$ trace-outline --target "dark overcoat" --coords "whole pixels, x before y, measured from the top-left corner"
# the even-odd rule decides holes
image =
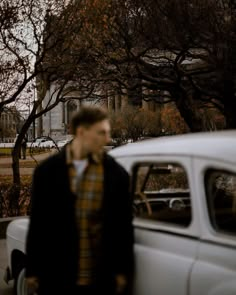
[[[26,277],[35,276],[39,278],[40,287],[39,292],[40,295],[57,294],[72,294],[72,290],[76,283],[78,263],[78,230],[75,219],[75,204],[76,196],[71,192],[69,184],[68,168],[66,164],[66,157],[65,148],[60,152],[52,156],[39,165],[35,170],[33,178],[32,195],[32,204],[29,227],[26,245]],[[114,278],[116,274],[125,274],[130,281],[133,273],[133,238],[132,215],[132,206],[129,191],[129,177],[126,171],[109,155],[105,155],[104,160],[104,191],[102,211],[102,247],[98,272],[98,285],[102,288],[113,288],[114,284]]]

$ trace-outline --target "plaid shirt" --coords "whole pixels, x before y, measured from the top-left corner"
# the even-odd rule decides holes
[[[67,163],[69,166],[70,189],[77,195],[76,206],[75,204],[76,213],[76,217],[79,233],[79,250],[78,273],[77,285],[91,285],[95,280],[95,275],[96,264],[98,256],[101,238],[101,206],[103,191],[103,167],[101,159],[97,155],[93,155],[88,158],[88,164],[81,176],[78,176],[74,164],[70,145],[68,145],[66,151],[67,159]]]

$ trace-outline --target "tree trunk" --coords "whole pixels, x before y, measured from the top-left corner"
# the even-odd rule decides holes
[[[19,215],[19,200],[21,184],[20,180],[20,176],[19,157],[21,145],[21,144],[18,140],[18,142],[16,142],[12,152],[12,159],[13,179],[13,183],[12,190],[9,196],[10,200],[9,201],[10,203],[11,215],[15,215],[15,216]]]
[[[175,99],[176,105],[181,115],[185,121],[189,128],[191,132],[199,132],[204,130],[202,119],[199,113],[197,108],[196,103],[193,99],[193,95],[192,93],[187,95],[181,88],[181,91],[176,92],[171,95],[176,98]]]
[[[236,98],[234,94],[234,84],[232,80],[233,79],[229,79],[224,81],[224,109],[226,124],[226,129],[236,129]]]
[[[226,125],[226,129],[236,129],[236,101],[235,101],[230,104],[225,104],[225,115]],[[236,100],[235,96],[233,99]]]
[[[13,183],[19,185],[20,183],[20,177],[19,156],[21,147],[21,143],[19,142],[17,143],[16,143],[13,149],[12,156],[12,160],[13,176]]]
[[[12,159],[13,179],[13,190],[11,194],[10,195],[10,199],[11,207],[14,213],[14,214],[18,215],[19,213],[19,200],[20,196],[21,184],[20,171],[19,158],[21,147],[21,145],[22,141],[26,134],[31,124],[35,118],[34,117],[34,113],[28,117],[21,130],[16,140],[12,153]]]

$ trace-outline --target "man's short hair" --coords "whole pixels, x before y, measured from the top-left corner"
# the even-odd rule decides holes
[[[71,131],[74,136],[77,128],[81,126],[88,127],[89,127],[99,122],[100,122],[109,118],[108,114],[106,110],[99,107],[82,107],[78,112],[73,115],[71,122]]]

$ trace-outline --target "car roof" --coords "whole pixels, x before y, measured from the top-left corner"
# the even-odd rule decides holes
[[[165,136],[157,138],[145,140],[125,145],[115,148],[108,153],[115,157],[120,157],[142,155],[151,155],[155,154],[164,155],[174,155],[191,156],[213,158],[217,159],[231,162],[236,163],[236,130],[232,130],[228,131],[219,131],[207,132],[191,133],[179,135]]]

